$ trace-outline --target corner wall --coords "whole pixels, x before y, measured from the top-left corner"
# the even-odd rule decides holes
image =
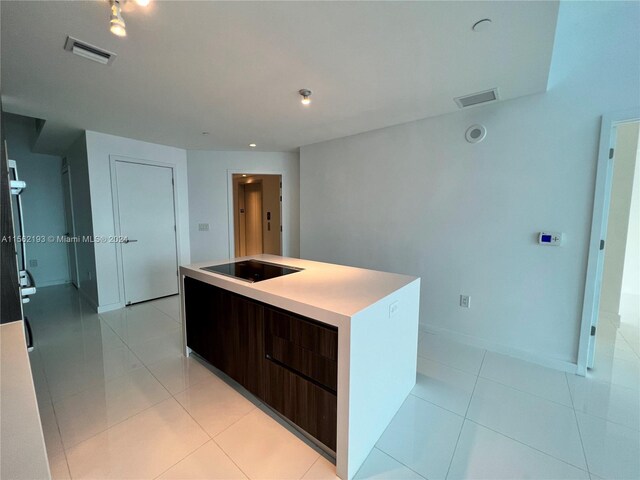
[[[27,187],[21,195],[24,216],[25,236],[63,236],[66,231],[64,203],[61,171],[62,159],[58,156],[34,153],[31,148],[33,137],[35,133],[35,119],[11,114],[5,114],[7,147],[10,159],[15,160],[19,177],[27,183]],[[38,287],[67,283],[70,281],[67,246],[64,242],[49,241],[45,242],[31,242],[26,245],[27,261],[37,260],[38,265],[34,268],[28,264],[24,267],[31,272]]]
[[[70,174],[76,237],[82,238],[93,237],[93,220],[91,206],[91,194],[89,180],[86,134],[83,134],[71,145],[66,154]],[[78,288],[81,294],[97,308],[99,304],[95,252],[93,243],[80,241],[76,245],[78,277]]]
[[[301,255],[306,258],[421,276],[421,326],[470,343],[564,369],[574,369],[577,355],[593,199],[601,114],[626,109],[638,103],[640,65],[637,20],[640,15],[640,4],[632,2],[562,2],[560,8],[548,92],[300,148]],[[562,247],[541,247],[536,242],[537,233],[544,230],[563,232],[566,238]],[[484,142],[472,145],[464,140],[465,129],[476,122],[486,125],[488,133]],[[459,294],[471,295],[471,309],[459,308]]]
[[[86,138],[91,196],[91,211],[93,219],[93,233],[95,237],[115,235],[115,229],[111,180],[110,155],[167,163],[176,166],[176,211],[179,264],[190,264],[189,221],[189,211],[187,189],[187,172],[186,151],[183,149],[150,143],[91,131],[86,131]],[[103,311],[124,307],[123,282],[119,267],[118,245],[114,243],[94,243],[98,299],[98,310]]]
[[[299,206],[300,196],[299,177],[299,157],[298,153],[273,152],[188,151],[189,195],[190,217],[191,253],[193,262],[227,259],[234,256],[234,249],[229,240],[229,172],[273,174],[283,174],[283,189],[282,221],[283,225],[282,247],[284,256],[299,257]],[[198,231],[198,223],[209,223],[209,231]]]

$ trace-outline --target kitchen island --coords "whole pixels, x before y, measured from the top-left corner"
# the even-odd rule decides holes
[[[272,255],[258,255],[239,259],[194,264],[180,268],[183,329],[186,356],[194,352],[231,377],[310,436],[326,450],[335,453],[337,476],[346,480],[353,477],[415,384],[416,372],[420,278]],[[253,282],[202,269],[213,265],[250,260],[292,267],[295,272],[266,280]]]

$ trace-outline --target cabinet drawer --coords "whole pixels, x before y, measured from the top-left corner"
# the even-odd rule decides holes
[[[270,309],[265,308],[265,354],[267,359],[275,362],[317,384],[335,393],[337,388],[337,330],[300,317]]]
[[[332,450],[336,451],[337,411],[337,396],[309,381],[274,363],[267,361],[265,367],[265,402]]]
[[[268,308],[265,308],[265,318],[267,331],[267,335],[271,335],[279,337],[292,343],[304,349],[309,350],[320,356],[324,357],[337,362],[337,343],[338,335],[337,328],[327,325],[299,316],[286,313]]]

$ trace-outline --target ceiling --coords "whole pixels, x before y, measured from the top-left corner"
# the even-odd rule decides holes
[[[61,153],[80,130],[86,129],[190,149],[249,150],[248,143],[257,143],[257,150],[288,151],[304,145],[459,110],[452,98],[496,87],[502,100],[546,91],[558,9],[557,2],[530,1],[356,2],[283,2],[155,1],[146,9],[130,3],[124,6],[128,37],[117,38],[108,31],[109,6],[106,1],[2,1],[1,6],[1,83],[5,111],[47,120],[36,147],[48,153]],[[63,49],[67,34],[118,54],[109,67],[76,56]],[[472,32],[472,24],[483,18],[492,18],[490,28],[481,32]],[[301,106],[298,89],[312,89],[312,105]]]

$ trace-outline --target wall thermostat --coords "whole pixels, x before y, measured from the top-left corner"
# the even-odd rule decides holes
[[[556,246],[560,246],[562,244],[562,240],[563,234],[558,232],[539,232],[538,243],[542,245]]]
[[[476,124],[478,125],[473,125],[469,127],[466,131],[465,135],[465,139],[470,143],[477,143],[481,141],[485,138],[486,134],[486,128],[482,125]]]

